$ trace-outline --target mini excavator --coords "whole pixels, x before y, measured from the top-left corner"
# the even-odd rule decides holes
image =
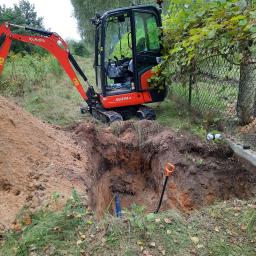
[[[34,44],[43,48],[55,56],[88,106],[88,107],[80,109],[82,113],[88,110],[91,115],[105,123],[126,120],[135,115],[141,119],[155,119],[156,115],[153,109],[144,105],[148,103],[160,102],[165,99],[167,92],[166,86],[162,84],[161,89],[155,86],[152,89],[148,80],[154,76],[153,68],[161,62],[161,36],[159,32],[161,25],[161,8],[162,0],[157,0],[159,7],[148,5],[142,5],[134,6],[107,11],[102,15],[98,14],[91,20],[95,28],[95,58],[94,65],[96,77],[96,84],[97,88],[92,86],[84,73],[69,50],[67,43],[56,33],[30,27],[17,25],[6,22],[0,25],[0,42],[0,75],[5,63],[13,40]],[[18,28],[32,32],[31,35],[25,34],[18,34],[12,33],[12,28]],[[76,74],[75,70],[83,79],[86,84],[87,89],[86,92]]]

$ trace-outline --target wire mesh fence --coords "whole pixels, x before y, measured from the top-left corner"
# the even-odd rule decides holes
[[[221,127],[225,127],[225,132],[235,133],[246,142],[248,137],[249,145],[254,145],[256,149],[256,126],[249,130],[239,127],[237,105],[239,92],[240,78],[240,66],[226,56],[213,56],[205,59],[199,63],[194,64],[189,71],[177,70],[173,67],[172,73],[174,74],[171,78],[171,86],[170,90],[172,98],[187,108],[193,116],[199,117],[207,121],[207,123],[216,123],[221,124]],[[246,96],[247,98],[251,97],[250,92]],[[256,75],[254,80],[256,84]],[[252,74],[248,74],[249,77]],[[255,125],[256,121],[253,122]]]
[[[191,70],[184,75],[181,71],[177,73],[172,78],[171,93],[173,97],[184,102],[193,113],[205,118],[221,118],[225,119],[236,118],[236,105],[238,93],[240,73],[239,70],[239,66],[232,63],[220,56],[208,58],[194,66]]]

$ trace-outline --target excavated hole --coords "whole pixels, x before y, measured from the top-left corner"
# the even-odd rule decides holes
[[[114,197],[117,192],[120,198],[122,208],[131,208],[132,204],[144,206],[147,212],[152,212],[156,209],[160,196],[163,184],[163,170],[165,163],[170,162],[175,163],[176,171],[169,180],[161,210],[165,210],[175,208],[187,212],[213,203],[217,201],[233,199],[233,198],[246,199],[254,195],[256,191],[256,174],[255,170],[246,169],[233,155],[232,151],[225,145],[211,145],[200,142],[197,138],[178,135],[173,132],[157,127],[153,122],[143,121],[138,124],[130,123],[123,124],[115,135],[108,129],[95,130],[92,125],[80,126],[75,130],[80,143],[91,143],[90,153],[94,163],[93,174],[94,178],[90,194],[90,204],[100,218],[106,213],[114,214],[115,205]]]

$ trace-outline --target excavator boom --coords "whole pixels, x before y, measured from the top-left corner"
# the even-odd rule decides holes
[[[87,103],[89,99],[73,68],[74,67],[82,77],[87,85],[89,90],[91,87],[87,78],[70,52],[66,43],[57,33],[50,32],[38,29],[12,24],[6,22],[0,25],[0,37],[4,39],[1,47],[0,45],[0,76],[2,72],[13,40],[20,41],[26,43],[30,43],[39,46],[43,48],[52,54],[58,60],[60,64],[63,68],[80,94]],[[28,35],[16,34],[11,32],[11,27],[20,28],[40,34],[41,35]]]

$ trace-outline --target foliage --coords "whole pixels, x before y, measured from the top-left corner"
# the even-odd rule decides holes
[[[213,1],[195,0],[197,1],[188,0],[184,1],[177,0],[171,2],[169,8],[169,13],[165,16],[163,25],[164,31],[164,42],[166,59],[179,66],[184,67],[189,67],[191,63],[196,62],[213,55],[221,55],[227,56],[231,54],[236,54],[238,64],[243,57],[243,51],[252,45],[252,41],[256,35],[256,12],[255,5],[247,5],[245,1],[229,0]]]
[[[59,65],[56,59],[50,55],[40,56],[42,55],[32,54],[34,55],[27,54],[23,56],[20,54],[16,54],[12,52],[9,56],[8,61],[5,66],[4,72],[1,78],[0,83],[0,90],[4,95],[8,96],[22,96],[26,93],[32,92],[38,88],[43,86],[47,86],[47,80],[51,73],[56,79],[62,75],[62,70]]]
[[[80,32],[81,36],[89,43],[92,45],[92,44],[94,40],[94,28],[90,23],[90,19],[94,17],[96,13],[102,13],[107,10],[131,5],[133,3],[138,4],[151,3],[155,3],[155,1],[153,0],[137,0],[133,1],[121,0],[107,0],[103,1],[99,0],[92,1],[76,0],[71,0],[71,2],[74,8],[75,14],[76,19],[77,17]]]
[[[152,213],[146,214],[141,206],[133,205],[131,210],[124,210],[122,219],[106,215],[103,220],[97,221],[92,213],[83,204],[75,191],[64,209],[56,212],[46,208],[38,211],[31,215],[32,224],[23,224],[20,230],[13,230],[4,234],[4,242],[0,251],[1,255],[97,255],[211,255],[255,255],[255,199],[250,201],[243,201],[239,200],[220,203],[194,212],[189,215],[183,215],[175,211],[161,213],[156,215]]]
[[[78,42],[74,40],[69,40],[68,42],[69,48],[72,54],[83,57],[87,56],[85,57],[87,57],[91,54],[90,53],[84,41],[80,41]]]
[[[43,29],[43,18],[38,16],[35,10],[35,8],[33,4],[26,0],[20,0],[19,4],[14,4],[13,7],[8,8],[4,5],[0,5],[0,25],[4,22],[10,22],[14,24],[27,26],[40,28]],[[39,47],[35,47],[29,44],[24,44],[20,42],[13,42],[12,49],[15,53],[26,52],[30,53],[34,52],[42,54],[45,52],[39,49]],[[26,34],[25,30],[19,29],[14,29],[13,27],[12,31],[16,33],[21,33]]]
[[[196,1],[188,0],[185,1],[177,0],[170,2],[168,13],[164,16],[163,29],[163,35],[164,53],[166,61],[162,67],[162,74],[169,78],[169,82],[173,82],[174,78],[179,74],[181,83],[185,85],[182,81],[187,79],[191,76],[195,75],[195,80],[197,79],[197,75],[200,71],[198,67],[207,60],[218,57],[226,60],[231,65],[235,65],[240,66],[241,79],[239,79],[239,87],[236,108],[236,113],[241,124],[247,124],[252,118],[256,92],[256,88],[254,82],[252,81],[255,62],[252,60],[255,54],[256,22],[256,2],[243,0],[216,0],[212,1],[194,0]]]
[[[159,91],[164,90],[165,86],[165,77],[162,73],[161,65],[157,65],[157,66],[153,68],[154,76],[153,76],[149,79],[148,80],[151,89],[158,89]]]

